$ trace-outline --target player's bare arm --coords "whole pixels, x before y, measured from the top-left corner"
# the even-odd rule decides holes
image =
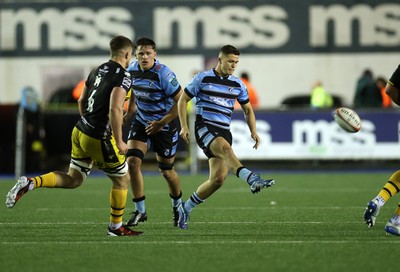
[[[260,143],[260,138],[257,133],[256,126],[256,122],[255,115],[250,103],[245,103],[247,104],[242,105],[242,107],[244,114],[246,122],[250,130],[251,136],[251,138],[255,141],[255,145],[252,147],[255,149],[257,149]]]
[[[170,110],[162,119],[155,121],[151,121],[146,128],[146,133],[149,135],[155,134],[161,130],[165,125],[169,123],[177,117],[178,117],[177,103],[182,93],[182,87],[177,94],[173,97],[174,103]]]
[[[80,115],[83,116],[83,115],[85,111],[86,106],[88,97],[88,90],[86,86],[85,85],[78,100],[78,107]]]
[[[187,107],[188,103],[191,99],[187,94],[183,92],[178,101],[177,108],[178,108],[178,112],[181,128],[180,135],[185,142],[189,144],[190,134],[189,129],[187,123]]]
[[[127,144],[123,140],[122,126],[123,120],[123,109],[122,107],[125,100],[126,92],[123,88],[119,87],[114,87],[111,94],[110,101],[110,106],[109,115],[111,128],[113,132],[116,142],[116,144],[121,154],[126,154],[127,148]]]

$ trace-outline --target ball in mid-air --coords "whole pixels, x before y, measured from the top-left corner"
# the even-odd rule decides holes
[[[340,107],[335,110],[334,114],[334,118],[336,122],[340,127],[346,131],[351,133],[355,133],[359,131],[361,128],[361,120],[358,114],[353,110],[349,108],[345,107]]]

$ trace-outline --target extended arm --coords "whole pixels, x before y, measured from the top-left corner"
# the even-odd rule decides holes
[[[257,133],[256,126],[256,122],[255,115],[250,103],[245,103],[247,104],[243,104],[242,107],[244,114],[246,122],[250,130],[251,136],[254,141],[255,141],[255,146],[254,144],[253,148],[257,149],[260,143],[260,139]]]

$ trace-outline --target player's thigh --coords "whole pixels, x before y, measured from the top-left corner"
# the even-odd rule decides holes
[[[211,143],[209,147],[210,150],[216,157],[221,158],[225,157],[228,150],[231,150],[231,146],[230,144],[225,138],[221,137],[216,137]]]
[[[71,153],[71,158],[74,160],[80,161],[85,163],[86,164],[91,164],[92,160],[91,156],[87,152],[85,147],[86,147],[88,141],[90,140],[88,136],[75,127],[74,128],[71,135],[71,146],[72,144]]]
[[[115,141],[114,137],[106,139],[97,139],[87,136],[82,143],[82,146],[84,150],[94,161],[98,168],[104,170],[107,174],[118,168],[121,168],[122,165],[125,164],[125,156],[120,154]]]
[[[225,179],[228,173],[228,169],[223,159],[218,158],[216,157],[212,157],[214,158],[210,158],[208,162],[209,164],[209,179],[213,181],[215,180],[219,180],[221,182]]]

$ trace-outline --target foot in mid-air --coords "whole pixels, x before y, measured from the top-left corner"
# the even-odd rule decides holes
[[[141,235],[144,233],[140,231],[134,231],[130,229],[126,226],[123,225],[117,229],[112,229],[109,227],[107,231],[107,235],[110,236],[136,236]]]
[[[137,210],[131,213],[132,217],[128,220],[126,225],[129,226],[136,226],[141,222],[147,221],[147,214],[146,212],[142,213]]]
[[[179,217],[178,218],[178,226],[182,229],[187,229],[188,227],[187,223],[189,219],[189,214],[184,207],[184,202],[183,202],[178,205],[177,209]]]
[[[257,193],[261,191],[261,189],[273,186],[275,184],[275,180],[271,179],[265,180],[259,177],[261,176],[254,174],[252,174],[252,175],[249,179],[248,184],[250,185],[250,189],[253,194]]]
[[[376,200],[373,200],[369,202],[368,203],[364,213],[364,220],[368,227],[372,227],[375,225],[376,217],[378,216],[380,208]]]
[[[29,191],[29,187],[30,185],[33,181],[25,176],[21,176],[11,190],[8,193],[6,197],[6,204],[7,208],[13,208],[18,200],[26,193]]]

